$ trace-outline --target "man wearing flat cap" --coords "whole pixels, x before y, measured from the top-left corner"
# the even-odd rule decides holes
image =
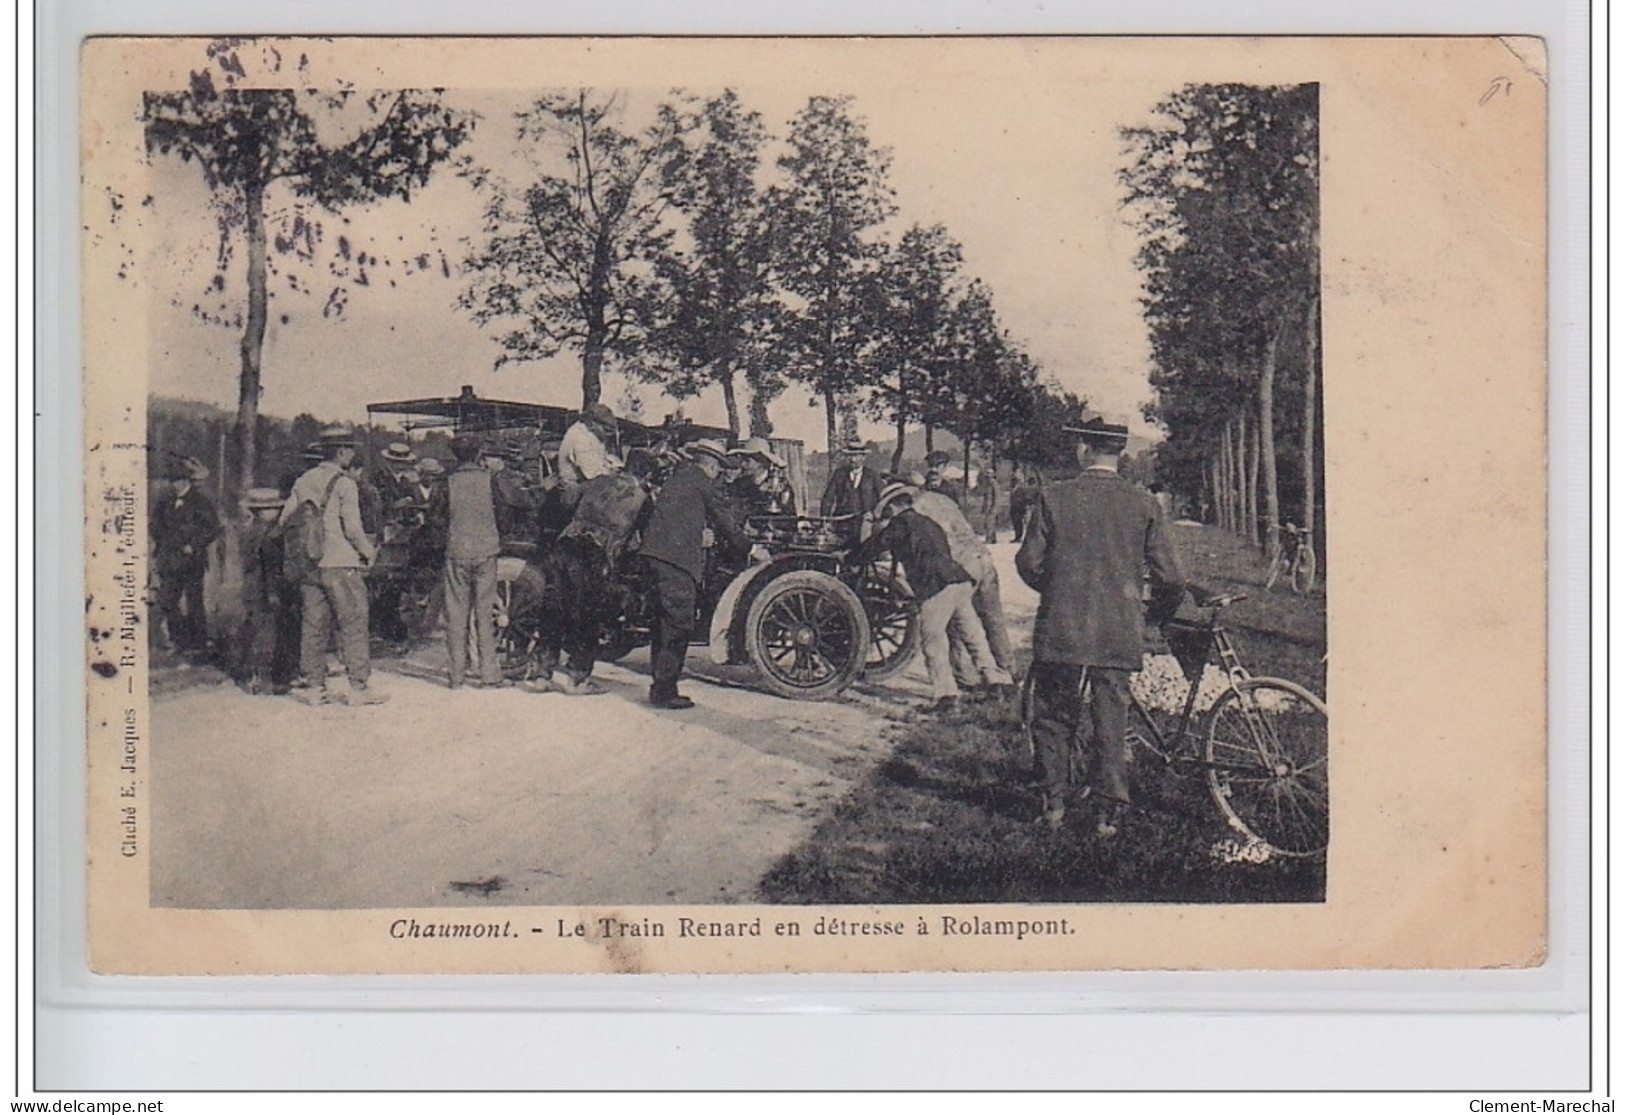
[[[301,585],[302,602],[300,672],[307,686],[294,691],[298,699],[309,704],[340,702],[353,705],[375,705],[388,699],[370,687],[369,602],[363,571],[376,558],[376,544],[363,527],[360,487],[350,472],[358,450],[352,431],[338,426],[325,428],[320,437],[325,459],[299,477],[278,521],[285,526],[301,506],[309,504],[322,519],[322,546],[314,581]],[[327,685],[327,652],[330,630],[336,623],[349,689],[333,692]]]
[[[820,514],[826,517],[860,516],[859,539],[867,538],[872,530],[875,513],[884,484],[879,474],[867,465],[868,448],[861,440],[853,439],[843,444],[838,460],[831,462],[831,471],[820,501]]]
[[[1045,487],[1038,499],[1016,564],[1021,578],[1040,593],[1033,640],[1033,733],[1043,797],[1041,821],[1057,829],[1065,819],[1070,745],[1081,715],[1084,682],[1089,686],[1090,787],[1097,804],[1097,835],[1109,838],[1117,833],[1130,799],[1124,751],[1131,673],[1141,668],[1144,638],[1142,588],[1148,574],[1153,587],[1153,621],[1161,622],[1178,606],[1183,578],[1166,523],[1154,498],[1118,474],[1118,461],[1126,445],[1128,428],[1097,417],[1066,432],[1079,436],[1080,477]]]
[[[579,420],[569,427],[560,443],[558,456],[559,476],[562,483],[571,488],[587,480],[621,470],[623,464],[606,446],[614,440],[616,420],[610,407],[596,400],[584,407]]]
[[[203,589],[208,548],[221,533],[215,506],[196,485],[209,476],[209,470],[193,458],[183,458],[171,472],[172,493],[157,502],[152,510],[151,527],[154,546],[154,567],[159,576],[157,604],[172,643],[180,651],[204,650],[208,641]]]
[[[766,554],[753,546],[715,486],[727,456],[723,446],[706,438],[687,446],[688,462],[679,465],[661,487],[640,548],[655,606],[650,703],[659,708],[679,710],[693,707],[693,700],[679,693],[677,687],[697,620],[697,588],[704,567],[705,531],[709,525],[720,544],[760,561]]]

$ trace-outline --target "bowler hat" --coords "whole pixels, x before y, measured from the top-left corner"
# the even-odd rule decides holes
[[[210,474],[210,470],[194,457],[182,457],[173,467],[170,472],[170,480],[184,480],[199,482],[208,478]]]
[[[925,462],[928,467],[935,467],[939,468],[946,465],[950,462],[951,458],[947,452],[940,450],[935,450],[927,455]]]
[[[444,465],[436,458],[431,456],[426,456],[417,464],[417,471],[421,478],[425,478],[443,475],[445,471]]]
[[[841,447],[840,452],[844,454],[865,457],[869,454],[869,446],[859,438],[850,438]]]
[[[614,427],[616,420],[610,407],[600,401],[596,401],[584,407],[582,413],[582,420],[590,423],[607,427]]]
[[[301,453],[302,460],[313,462],[318,462],[324,459],[325,456],[322,444],[320,441],[308,443]]]

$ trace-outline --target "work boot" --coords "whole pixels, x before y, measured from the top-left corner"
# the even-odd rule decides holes
[[[365,685],[352,685],[344,696],[343,703],[350,706],[367,706],[385,704],[389,699],[388,695],[380,693]]]
[[[608,692],[605,687],[590,677],[575,679],[567,675],[560,677],[555,677],[553,684],[561,693],[572,696],[586,696],[601,695]]]
[[[657,694],[651,690],[650,699],[650,704],[657,708],[676,711],[694,708],[694,702],[690,698],[674,692],[669,694]]]

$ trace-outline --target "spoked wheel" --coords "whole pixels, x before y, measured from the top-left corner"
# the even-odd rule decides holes
[[[870,643],[863,669],[863,677],[870,681],[884,681],[900,673],[913,659],[919,648],[920,640],[917,608],[894,574],[872,567],[865,572],[858,590],[870,628]]]
[[[1234,691],[1226,692],[1213,707],[1208,720],[1206,754],[1211,793],[1233,828],[1270,846],[1278,855],[1303,857],[1321,854],[1328,845],[1328,734],[1326,705],[1317,697],[1295,683],[1266,677],[1241,681]]]
[[[499,557],[494,612],[498,661],[505,676],[525,678],[534,670],[540,647],[538,616],[547,584],[540,572],[520,558]]]
[[[813,570],[801,570],[776,576],[755,596],[746,618],[746,650],[766,689],[780,696],[804,699],[824,699],[838,694],[862,672],[871,637],[863,606],[855,592],[833,576]]]

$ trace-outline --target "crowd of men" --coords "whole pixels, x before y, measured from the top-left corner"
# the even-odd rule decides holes
[[[452,439],[450,464],[393,442],[368,474],[352,431],[334,426],[313,443],[287,497],[272,488],[249,492],[244,550],[245,626],[233,649],[239,674],[253,691],[287,692],[306,704],[378,705],[388,698],[371,687],[370,637],[401,640],[400,580],[387,579],[370,594],[366,576],[384,544],[405,540],[408,568],[438,568],[446,618],[447,683],[451,689],[504,685],[495,628],[498,555],[518,516],[566,523],[537,559],[549,591],[539,605],[539,673],[529,685],[577,697],[605,692],[592,677],[603,623],[617,607],[611,576],[636,527],[642,529],[637,554],[653,612],[650,705],[670,711],[693,707],[678,687],[696,622],[699,587],[710,547],[749,562],[769,559],[742,529],[747,516],[793,511],[781,461],[767,441],[754,437],[733,450],[703,438],[663,457],[658,496],[649,504],[645,486],[614,450],[615,416],[596,402],[566,431],[546,483],[525,483],[515,474],[546,471],[511,445],[466,432]],[[1154,621],[1170,616],[1184,583],[1158,500],[1117,472],[1127,428],[1097,419],[1078,428],[1080,476],[1040,488],[1021,475],[1010,498],[1021,578],[1040,593],[1029,679],[1043,823],[1059,827],[1067,812],[1074,736],[1086,714],[1092,769],[1087,775],[1103,835],[1114,832],[1129,796],[1123,766],[1129,675],[1140,666],[1144,634],[1143,587],[1151,582]],[[915,600],[933,713],[947,712],[968,696],[1010,699],[1015,693],[1014,659],[987,528],[978,532],[965,513],[966,492],[948,474],[946,453],[928,456],[925,474],[883,475],[868,465],[868,446],[853,441],[830,470],[819,513],[857,523],[847,563],[858,569],[887,552],[899,563]],[[208,471],[188,460],[153,511],[157,602],[169,640],[185,651],[207,646],[202,590],[207,550],[220,532],[215,510],[197,487]],[[982,518],[991,525],[998,495],[983,481]],[[344,677],[329,678],[328,660],[335,641]]]

